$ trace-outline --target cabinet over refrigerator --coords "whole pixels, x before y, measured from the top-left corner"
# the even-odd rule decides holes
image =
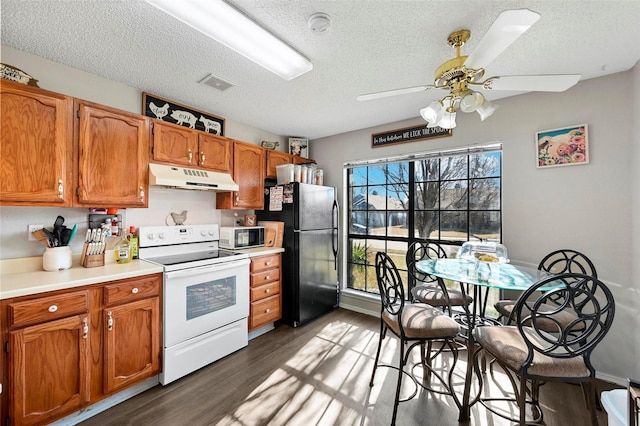
[[[265,210],[256,212],[258,220],[284,222],[282,284],[282,322],[293,327],[297,327],[322,315],[337,307],[339,300],[338,261],[338,234],[339,212],[335,194],[335,188],[295,182],[290,184],[271,186],[265,195]]]

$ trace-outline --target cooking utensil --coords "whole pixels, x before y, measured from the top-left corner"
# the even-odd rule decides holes
[[[71,234],[71,229],[65,227],[61,230],[61,234],[60,241],[62,246],[68,246]]]
[[[37,241],[38,241],[46,247],[50,247],[50,243],[49,238],[45,232],[41,229],[38,230],[34,231],[33,230],[32,234]]]
[[[71,230],[68,240],[68,244],[69,246],[74,237],[77,231],[78,227],[78,226],[76,223]]]
[[[57,246],[58,243],[57,238],[52,232],[45,228],[42,229],[42,230],[46,235],[49,241],[49,247],[57,247],[58,245]]]
[[[53,228],[53,233],[57,241],[56,247],[60,246],[65,244],[62,244],[62,235],[63,225],[65,218],[59,215],[58,215],[54,223]]]

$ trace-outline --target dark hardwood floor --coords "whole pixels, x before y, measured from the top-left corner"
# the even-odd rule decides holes
[[[240,425],[245,426],[268,425],[390,425],[396,377],[395,369],[383,368],[378,370],[374,386],[370,388],[369,383],[378,339],[379,319],[343,309],[339,309],[311,323],[296,329],[283,326],[250,341],[249,346],[165,387],[157,386],[82,423],[87,426],[128,425]],[[508,425],[512,423],[492,414],[479,404],[473,405],[470,420],[458,423],[458,410],[450,397],[422,391],[416,397],[400,404],[397,425]],[[589,418],[579,386],[557,383],[548,383],[540,389],[545,425],[588,425]],[[391,363],[397,360],[397,339],[388,335],[383,344],[382,361]],[[495,371],[498,384],[490,381],[488,385],[492,396],[509,387],[501,372]],[[607,425],[607,412],[598,411],[599,425]],[[617,386],[598,381],[598,392]],[[413,384],[407,380],[402,392],[411,395]],[[459,363],[457,368],[464,369],[464,363]]]

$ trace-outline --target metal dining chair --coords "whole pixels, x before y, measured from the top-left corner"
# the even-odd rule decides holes
[[[558,381],[580,384],[590,413],[592,425],[597,426],[598,422],[595,411],[595,371],[590,360],[591,353],[607,334],[613,321],[615,310],[613,295],[606,285],[593,276],[574,273],[563,273],[540,281],[524,291],[514,306],[515,325],[499,327],[481,326],[474,330],[475,341],[481,348],[474,356],[474,367],[478,373],[480,392],[482,388],[482,377],[479,373],[479,354],[484,351],[492,356],[503,369],[513,385],[516,398],[479,398],[479,402],[496,414],[522,425],[526,424],[526,404],[532,405],[533,422],[541,422],[543,415],[539,403],[539,386],[546,381]],[[495,409],[491,401],[509,401],[517,403],[520,418],[512,419]],[[568,313],[576,318],[567,324],[557,320],[558,313]]]
[[[585,255],[577,251],[569,249],[560,249],[550,253],[543,258],[538,265],[538,269],[555,274],[564,273],[579,273],[591,276],[597,278],[596,268],[590,259]],[[505,319],[507,324],[511,324],[514,320],[513,313],[516,300],[500,300],[493,305],[499,314],[498,320]],[[569,312],[557,312],[555,320],[560,321],[565,324],[571,323],[576,318]],[[552,298],[548,302],[557,305]],[[545,327],[544,322],[539,327]],[[552,329],[554,325],[549,325]]]
[[[452,363],[445,378],[422,358],[421,363],[428,373],[434,375],[444,387],[444,391],[439,391],[432,388],[426,388],[432,391],[453,396],[456,405],[460,408],[460,404],[453,391],[453,374],[457,360],[458,353],[454,340],[459,332],[459,325],[441,310],[425,304],[418,304],[406,303],[404,286],[398,270],[393,261],[385,252],[377,252],[375,263],[377,281],[381,300],[380,332],[378,345],[370,383],[373,387],[377,367],[382,366],[379,361],[382,342],[388,330],[399,339],[399,357],[398,366],[388,366],[398,370],[398,376],[391,424],[395,425],[403,377],[406,373],[417,385],[416,380],[410,372],[405,370],[411,352],[416,346],[428,344],[438,341],[443,343],[442,349],[447,348],[447,354],[452,354]]]
[[[432,276],[419,271],[416,267],[416,262],[427,259],[446,258],[447,256],[443,247],[436,242],[427,240],[414,241],[409,247],[406,254],[406,262],[410,278],[416,284],[411,289],[411,293],[414,301],[425,303],[435,307],[440,307],[451,316],[453,306],[461,306],[465,307],[473,302],[473,298],[467,294],[463,294],[461,291],[447,288],[442,278]]]

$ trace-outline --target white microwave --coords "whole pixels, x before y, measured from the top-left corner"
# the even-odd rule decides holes
[[[220,227],[220,232],[219,247],[227,249],[241,249],[253,247],[265,246],[265,227],[259,226],[255,226],[253,227]]]

